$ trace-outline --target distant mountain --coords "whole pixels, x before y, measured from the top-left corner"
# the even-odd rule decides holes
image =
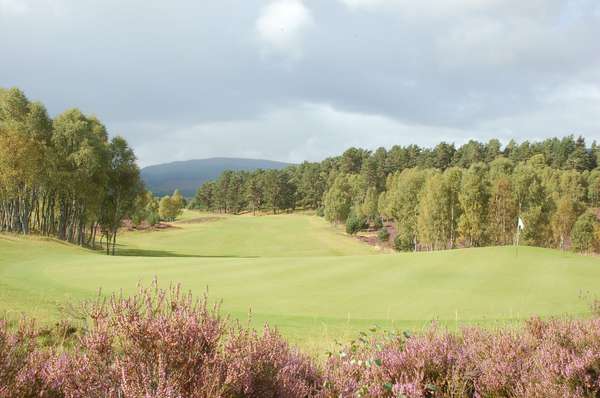
[[[250,171],[258,169],[280,169],[292,165],[289,163],[258,159],[230,158],[209,158],[174,162],[149,166],[146,167],[141,170],[141,175],[148,189],[156,195],[160,196],[170,194],[176,189],[180,189],[183,195],[187,197],[191,197],[195,195],[197,188],[206,181],[216,179],[224,170],[239,170]]]

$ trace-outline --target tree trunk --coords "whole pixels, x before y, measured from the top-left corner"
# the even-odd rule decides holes
[[[113,233],[112,248],[112,253],[113,257],[115,255],[115,251],[116,241],[117,232],[116,229]]]

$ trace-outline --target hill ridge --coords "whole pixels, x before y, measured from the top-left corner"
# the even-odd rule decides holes
[[[141,175],[148,189],[156,195],[163,195],[172,193],[176,189],[180,189],[183,195],[189,197],[193,196],[200,185],[206,181],[216,179],[224,170],[250,171],[258,169],[281,169],[293,164],[286,162],[264,159],[229,157],[212,157],[198,159],[180,160],[148,166],[142,168]]]

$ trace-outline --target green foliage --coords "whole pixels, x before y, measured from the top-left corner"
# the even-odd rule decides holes
[[[552,198],[548,193],[547,183],[545,185],[545,174],[546,170],[542,155],[535,155],[528,162],[519,164],[515,169],[513,176],[513,185],[515,194],[520,215],[524,221],[526,227],[523,233],[524,243],[542,246],[546,245],[551,239],[550,219],[553,206]]]
[[[359,212],[366,220],[369,223],[375,224],[377,222],[381,220],[378,209],[378,195],[375,187],[369,187],[366,192],[365,197],[363,201],[359,207]]]
[[[212,210],[216,210],[216,202],[215,198],[216,192],[216,183],[212,181],[208,181],[201,186],[197,191],[196,195],[193,202],[196,209]]]
[[[172,202],[172,204],[177,210],[179,214],[177,215],[181,214],[181,210],[185,208],[186,206],[186,201],[179,190],[177,189],[176,189],[173,194],[171,198]]]
[[[413,239],[411,239],[411,237],[406,234],[399,234],[395,237],[394,242],[394,248],[399,251],[414,251],[415,249],[415,243]]]
[[[600,169],[593,169],[589,174],[587,179],[588,187],[588,199],[591,206],[598,207],[600,206]]]
[[[418,233],[417,226],[417,222],[419,211],[419,198],[427,177],[428,172],[420,169],[407,169],[388,178],[387,191],[383,212],[392,218],[397,221],[398,240],[403,243],[397,247],[403,248],[400,250],[410,250],[414,249]]]
[[[451,186],[449,184],[449,180],[441,173],[432,173],[427,179],[420,197],[417,223],[418,235],[420,243],[431,250],[448,248],[452,246],[453,232],[456,228],[454,222],[457,217],[453,214]]]
[[[565,241],[570,235],[577,218],[577,204],[571,197],[566,196],[559,199],[556,209],[552,217],[551,224],[555,242],[557,242],[562,250],[565,248]]]
[[[462,212],[462,208],[460,202],[459,194],[461,190],[461,185],[463,170],[456,167],[451,167],[444,172],[444,183],[446,199],[447,210],[449,213],[449,218],[447,223],[450,248],[454,248],[458,234],[458,223]]]
[[[166,220],[170,220],[174,218],[174,214],[173,216],[172,211],[173,206],[172,205],[170,196],[165,196],[160,199],[159,206],[159,212],[160,218]]]
[[[364,160],[369,156],[369,152],[365,150],[352,147],[345,151],[342,155],[340,163],[340,169],[342,173],[351,174],[360,172]]]
[[[135,225],[139,225],[144,222],[151,226],[157,225],[160,220],[159,209],[159,203],[157,199],[153,196],[151,192],[147,191],[146,192],[138,196],[136,200],[134,213],[132,215],[132,220]]]
[[[598,231],[599,225],[597,217],[593,212],[586,212],[578,218],[573,227],[571,235],[572,247],[574,250],[582,252],[592,252],[598,247]]]
[[[267,170],[264,175],[265,199],[266,205],[276,214],[278,210],[293,210],[296,205],[296,187],[291,181],[291,176],[289,172],[285,170],[281,171],[277,170]]]
[[[388,228],[381,228],[378,232],[378,240],[385,243],[389,241],[390,235],[388,230],[386,229]]]
[[[484,143],[472,140],[459,147],[443,142],[432,148],[422,148],[415,145],[393,146],[389,151],[381,147],[373,152],[351,147],[340,156],[326,159],[319,163],[305,162],[282,171],[226,172],[216,181],[204,184],[198,191],[195,203],[197,208],[230,213],[291,210],[297,205],[304,209],[314,209],[332,223],[346,222],[352,208],[377,229],[381,220],[396,222],[400,246],[407,250],[429,250],[453,248],[459,243],[464,246],[503,245],[511,244],[515,238],[517,217],[521,217],[526,223],[519,242],[530,245],[563,247],[570,232],[570,217],[564,208],[557,210],[563,197],[573,201],[573,210],[577,216],[587,208],[600,205],[600,171],[595,169],[600,152],[595,143],[588,149],[583,138],[568,137],[553,138],[539,142],[509,142],[504,149],[496,138]]]
[[[484,161],[486,157],[486,148],[484,144],[471,139],[469,142],[459,148],[456,152],[454,158],[454,165],[464,168],[469,168],[473,165],[480,162]]]
[[[364,229],[368,227],[367,219],[363,216],[354,211],[353,210],[346,220],[346,232],[351,235],[355,234],[359,231]]]
[[[264,181],[259,174],[260,171],[249,175],[245,182],[246,198],[254,214],[262,207],[265,200],[264,193],[264,187],[263,185]]]
[[[383,221],[381,217],[376,217],[374,221],[373,222],[373,228],[378,229],[380,229],[384,227]]]
[[[299,199],[299,205],[306,209],[309,208],[316,209],[322,206],[322,201],[324,193],[326,189],[326,177],[327,175],[319,163],[315,163],[303,162],[297,169],[294,175],[294,181],[297,182],[297,188]]]
[[[123,219],[127,216],[135,212],[136,201],[140,195],[144,194],[143,186],[140,179],[139,170],[135,162],[136,161],[134,153],[128,146],[126,141],[121,137],[117,136],[111,140],[108,148],[109,164],[110,166],[107,171],[107,184],[109,188],[104,196],[100,211],[100,222],[105,228],[107,232],[109,241],[112,236],[112,253],[114,256],[116,240],[116,235]],[[110,252],[107,244],[107,254]]]
[[[489,193],[489,181],[487,177],[487,168],[485,164],[481,163],[475,163],[463,175],[461,191],[459,195],[459,199],[462,209],[458,227],[465,245],[470,246],[483,246],[486,242],[487,236]]]
[[[123,138],[117,136],[109,140],[106,128],[96,117],[84,115],[79,109],[69,109],[52,120],[41,103],[29,101],[22,91],[13,87],[8,90],[0,90],[0,230],[26,234],[33,232],[56,237],[81,245],[95,246],[97,230],[114,248],[117,231],[123,219],[134,214],[138,196],[143,190],[134,153]]]
[[[490,193],[490,197],[489,224],[488,233],[491,243],[502,245],[506,245],[511,243],[514,235],[518,209],[516,198],[513,191],[513,184],[510,175],[505,174],[503,171],[495,173],[491,182]]]
[[[180,216],[185,206],[183,198],[177,189],[172,196],[165,196],[160,200],[159,205],[159,214],[161,219],[168,221],[173,221],[179,216]]]
[[[324,215],[327,220],[334,223],[345,222],[351,210],[353,200],[352,195],[352,185],[351,187],[349,176],[345,174],[339,174],[336,178],[332,186],[325,195],[324,200]]]
[[[445,170],[452,165],[452,162],[455,155],[456,151],[454,144],[449,144],[445,142],[442,142],[434,148],[432,155],[433,159],[432,166],[437,169],[441,170]]]

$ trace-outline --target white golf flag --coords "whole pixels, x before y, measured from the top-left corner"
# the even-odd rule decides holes
[[[519,216],[518,218],[518,228],[519,230],[523,230],[525,227],[525,225],[523,221]]]

